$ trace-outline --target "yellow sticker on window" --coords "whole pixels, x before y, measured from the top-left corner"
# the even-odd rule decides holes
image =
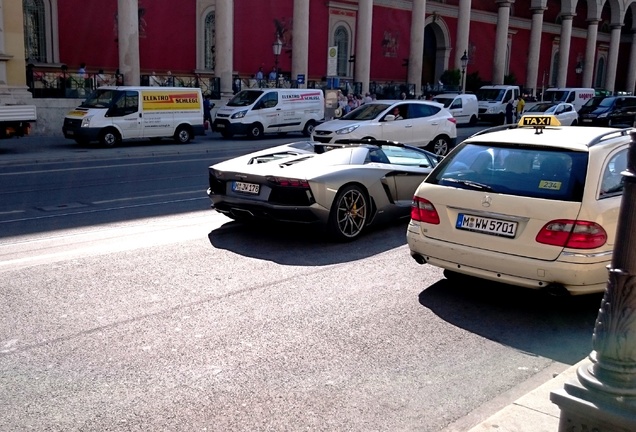
[[[557,181],[541,180],[539,184],[539,189],[557,190],[555,191],[557,191],[561,189],[562,182]]]

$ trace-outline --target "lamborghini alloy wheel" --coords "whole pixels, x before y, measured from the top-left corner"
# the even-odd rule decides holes
[[[338,194],[333,204],[331,211],[329,224],[330,230],[336,239],[345,241],[357,238],[362,232],[367,222],[370,209],[368,199],[365,193],[359,186],[353,185],[349,185],[342,189]]]

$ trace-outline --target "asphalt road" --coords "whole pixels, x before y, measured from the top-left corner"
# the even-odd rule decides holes
[[[81,149],[53,137],[48,151],[34,151],[30,162],[0,142],[4,159],[0,172],[0,431],[139,430],[276,431],[464,431],[554,374],[588,355],[600,296],[556,300],[534,292],[471,280],[451,285],[436,268],[418,265],[409,257],[403,222],[373,230],[352,244],[326,242],[320,231],[270,226],[245,227],[207,208],[205,167],[212,160],[259,145],[268,146],[284,140],[226,142],[211,136],[189,146],[133,144],[117,149]],[[10,221],[19,218],[31,221],[23,224]]]

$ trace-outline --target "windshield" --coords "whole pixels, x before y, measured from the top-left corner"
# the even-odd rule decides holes
[[[543,98],[544,101],[555,102],[565,102],[569,94],[569,91],[553,91],[547,90],[544,95]]]
[[[263,91],[257,90],[243,90],[234,96],[227,104],[227,106],[249,106],[253,104],[263,93]]]
[[[452,98],[433,98],[433,101],[436,102],[443,104],[444,107],[447,108],[450,106],[454,99]]]
[[[379,104],[381,103],[371,104],[367,103],[357,108],[339,119],[342,120],[372,120],[376,118],[380,114],[391,106],[390,104]]]
[[[544,113],[554,112],[555,108],[557,105],[550,103],[538,103],[530,108],[530,109],[526,110],[527,113],[537,112],[542,113],[546,112]]]
[[[107,108],[111,107],[116,100],[124,93],[118,90],[100,90],[98,89],[91,93],[87,98],[80,106],[86,108]]]
[[[595,108],[600,106],[603,107],[611,107],[614,101],[614,98],[608,97],[595,97],[590,99],[585,103],[583,107],[591,108]]]
[[[587,170],[588,153],[561,149],[513,144],[463,143],[443,160],[425,181],[429,183],[459,188],[512,195],[566,201],[575,201],[580,202],[582,198]]]
[[[476,94],[478,101],[500,101],[504,97],[505,89],[479,89]]]

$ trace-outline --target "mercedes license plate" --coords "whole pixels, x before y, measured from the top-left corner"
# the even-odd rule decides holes
[[[260,184],[249,183],[236,181],[232,185],[232,190],[236,192],[246,193],[251,194],[258,195],[260,190]]]
[[[511,237],[515,236],[518,223],[490,218],[459,213],[455,227],[458,229],[468,230],[493,235]]]

